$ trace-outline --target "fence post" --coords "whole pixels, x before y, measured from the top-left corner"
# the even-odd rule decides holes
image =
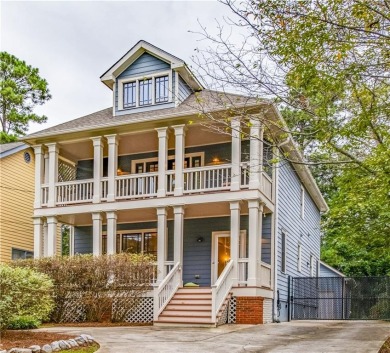
[[[288,322],[292,321],[291,320],[291,299],[292,301],[291,295],[291,291],[292,279],[290,275],[288,277]]]

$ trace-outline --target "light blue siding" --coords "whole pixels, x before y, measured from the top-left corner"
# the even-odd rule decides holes
[[[179,87],[178,94],[179,102],[183,102],[193,91],[192,90],[185,82],[181,77],[180,75],[179,77]]]
[[[300,204],[301,194],[301,182],[290,163],[286,163],[279,168],[278,205],[277,244],[278,244],[277,261],[277,286],[279,291],[282,307],[281,307],[279,320],[285,321],[288,317],[287,305],[288,291],[288,276],[297,277],[310,277],[310,255],[314,256],[314,266],[317,266],[317,261],[320,256],[320,212],[309,194],[305,191],[305,206],[304,219],[301,218],[301,208]],[[281,251],[281,235],[284,231],[286,235],[286,274],[281,271],[282,254]],[[298,244],[301,244],[301,272],[298,271]],[[316,267],[313,272],[317,274]]]
[[[320,277],[342,277],[341,275],[334,271],[333,271],[329,268],[321,264],[320,265]]]
[[[271,214],[267,214],[262,220],[262,246],[261,251],[262,249],[261,260],[267,264],[271,264],[271,242],[272,220],[272,216]]]

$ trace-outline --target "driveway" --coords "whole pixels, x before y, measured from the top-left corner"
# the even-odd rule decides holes
[[[219,353],[252,352],[265,353],[269,352],[310,353],[332,353],[336,352],[349,353],[377,353],[382,344],[390,334],[390,323],[381,321],[294,321],[290,323],[271,324],[254,326],[246,325],[226,325],[215,328],[184,328],[162,327],[111,327],[59,328],[41,329],[53,331],[70,333],[76,335],[83,333],[91,334],[101,345],[99,353],[147,353],[151,352],[166,353]]]

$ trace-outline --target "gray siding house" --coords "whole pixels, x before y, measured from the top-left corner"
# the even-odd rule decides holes
[[[204,89],[184,61],[144,41],[140,41],[102,75],[101,80],[112,92],[114,106],[27,136],[24,141],[34,147],[36,166],[34,225],[34,256],[55,256],[56,228],[58,222],[71,226],[71,254],[114,254],[119,252],[146,253],[156,256],[156,275],[141,311],[151,313],[148,320],[160,325],[199,325],[214,326],[225,322],[248,323],[265,323],[274,320],[287,320],[288,277],[317,275],[320,252],[320,213],[327,210],[327,206],[291,137],[276,128],[283,121],[277,108],[269,101]],[[208,117],[223,125],[229,133],[222,134],[205,127],[204,120]],[[269,162],[280,149],[270,146],[271,140],[290,156],[289,161],[282,160],[277,164]]]

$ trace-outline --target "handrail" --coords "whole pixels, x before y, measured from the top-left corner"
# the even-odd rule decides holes
[[[115,176],[115,179],[132,179],[144,177],[158,176],[158,172],[148,172],[144,173],[135,173],[131,174],[119,175]]]
[[[154,321],[157,321],[160,314],[175,294],[181,283],[181,269],[180,262],[178,262],[159,285],[159,286],[154,288]]]
[[[227,264],[216,282],[212,287],[212,322],[217,323],[217,316],[223,304],[233,285],[233,277],[232,279],[234,263],[232,260],[229,260],[228,264]]]
[[[92,182],[95,180],[93,179],[78,179],[76,180],[60,182],[56,182],[55,185],[58,186],[73,185],[87,183]],[[48,184],[45,184],[41,186],[48,186]]]

